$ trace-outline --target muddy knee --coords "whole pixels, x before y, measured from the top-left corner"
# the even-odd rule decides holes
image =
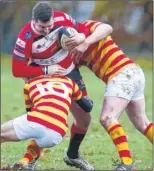
[[[103,127],[106,128],[111,125],[115,123],[116,122],[118,122],[116,118],[114,116],[110,116],[104,115],[106,116],[101,116],[100,118],[100,122]]]

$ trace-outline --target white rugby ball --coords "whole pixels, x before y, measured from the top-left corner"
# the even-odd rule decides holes
[[[70,27],[62,27],[59,31],[59,41],[61,46],[64,50],[68,51],[68,48],[65,44],[65,40],[71,37],[77,33],[77,32],[74,28]]]

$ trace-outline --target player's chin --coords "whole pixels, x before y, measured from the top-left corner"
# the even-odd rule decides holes
[[[28,65],[31,66],[38,67],[39,65],[34,62],[32,62]]]

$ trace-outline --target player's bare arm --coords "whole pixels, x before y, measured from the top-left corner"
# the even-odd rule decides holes
[[[112,33],[113,29],[112,28],[109,24],[100,23],[95,29],[93,33],[92,31],[92,34],[91,34],[79,45],[73,49],[71,51],[72,55],[77,59],[81,57],[86,50],[87,50],[89,46],[103,39]]]

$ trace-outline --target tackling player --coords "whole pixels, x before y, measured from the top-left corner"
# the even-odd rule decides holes
[[[49,148],[54,146],[60,143],[68,128],[67,123],[67,118],[71,102],[72,97],[80,107],[86,112],[91,112],[93,105],[92,101],[82,96],[82,92],[79,89],[78,85],[72,80],[67,77],[63,76],[53,76],[45,75],[47,76],[42,76],[34,78],[30,80],[25,84],[24,88],[25,106],[28,113],[7,122],[1,125],[1,134],[0,141],[1,143],[11,141],[19,141],[28,139],[33,138],[31,142],[31,146],[29,148],[30,152],[33,156],[27,156],[27,160],[22,160],[22,162],[16,163],[12,166],[7,166],[2,168],[3,170],[16,169],[28,169],[28,163],[33,160],[34,156],[36,158],[39,157],[42,150],[42,148]]]
[[[136,128],[139,131],[148,138],[151,143],[153,143],[153,123],[149,121],[145,113],[145,101],[144,97],[145,79],[144,74],[141,68],[122,51],[115,43],[111,36],[107,36],[105,39],[101,40],[94,44],[87,38],[83,43],[72,50],[74,56],[78,65],[82,65],[86,66],[99,78],[106,84],[106,88],[104,96],[104,100],[101,114],[100,118],[100,122],[106,130],[114,143],[119,154],[122,163],[118,165],[116,169],[119,170],[134,170],[135,166],[129,149],[125,131],[119,121],[122,111],[126,110],[129,118]],[[91,30],[91,33],[93,33],[96,27],[99,26],[100,22],[90,21],[90,20],[83,23]],[[73,145],[71,141],[70,145],[67,153],[69,154]],[[65,157],[65,162],[68,163],[67,155]]]

